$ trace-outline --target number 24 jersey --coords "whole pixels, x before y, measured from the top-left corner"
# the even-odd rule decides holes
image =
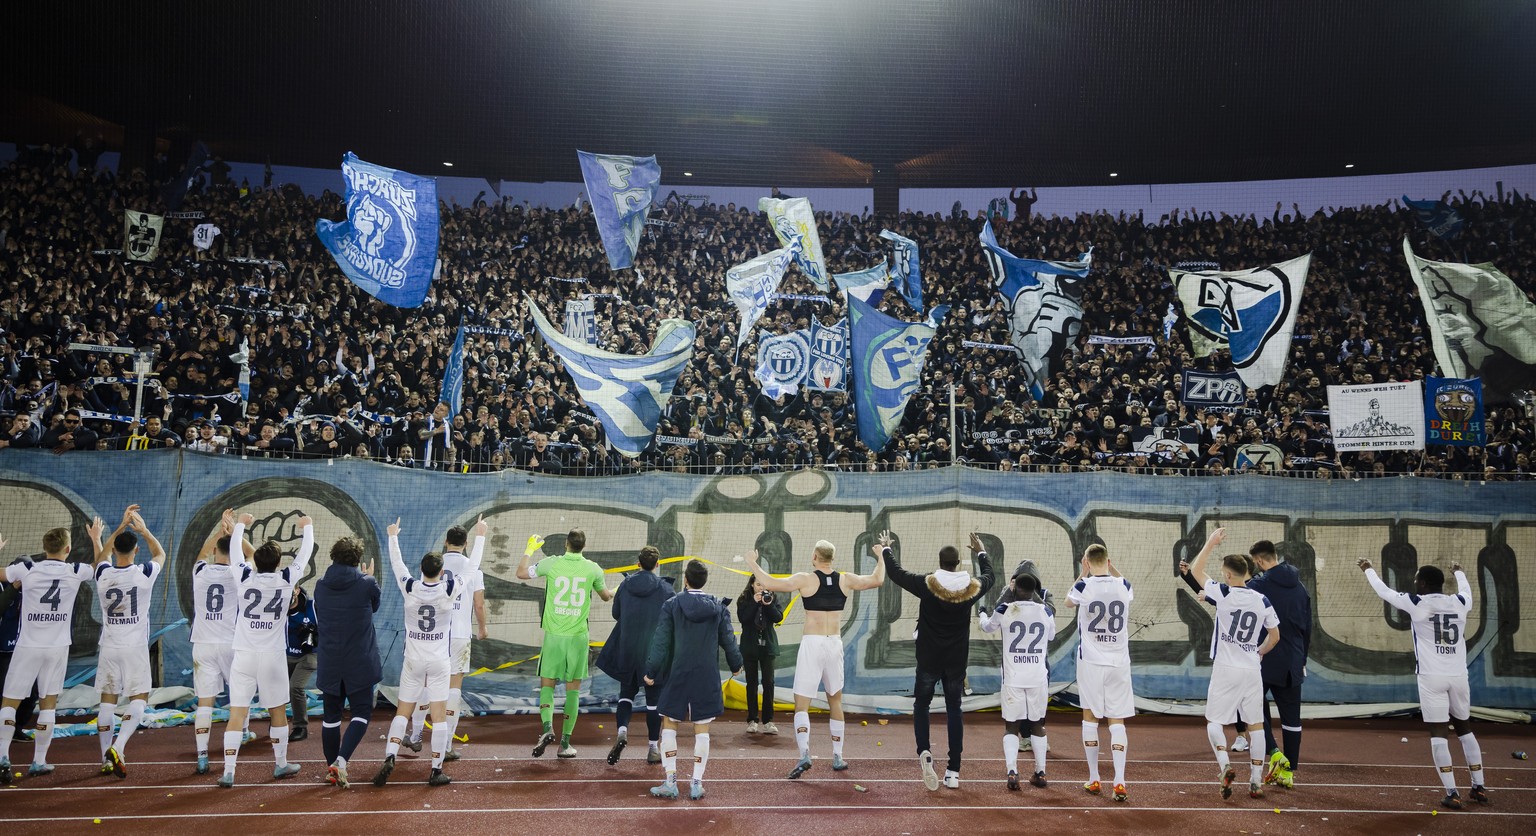
[[[1129,667],[1130,660],[1128,648],[1129,630],[1129,606],[1134,597],[1130,582],[1124,578],[1102,575],[1079,579],[1068,593],[1068,599],[1078,606],[1077,621],[1080,638],[1078,657],[1082,662],[1115,667]]]

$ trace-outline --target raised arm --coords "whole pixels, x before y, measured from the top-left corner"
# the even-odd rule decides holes
[[[197,562],[209,561],[217,550],[217,543],[220,538],[230,534],[233,527],[233,516],[231,510],[226,509],[221,517],[220,523],[211,531],[200,548],[193,565],[194,569]],[[233,540],[230,544],[233,548]]]
[[[301,544],[290,567],[290,573],[296,581],[303,577],[310,561],[315,551],[315,543],[313,531],[312,519],[307,515],[300,518],[299,523],[301,530]]]
[[[892,581],[904,590],[916,596],[921,596],[927,582],[924,577],[913,573],[901,566],[892,548],[893,538],[889,531],[882,531],[878,537],[877,542],[870,546],[871,554],[878,559],[882,558]]]
[[[536,577],[530,564],[531,555],[540,549],[545,541],[537,535],[530,535],[525,546],[525,551],[518,565],[516,577],[523,580],[530,580]]]
[[[248,513],[242,513],[236,520],[231,533],[231,546],[238,542],[243,542],[246,528],[254,523],[254,516]],[[250,567],[247,561],[247,555],[242,547],[238,559],[232,547],[230,555],[231,565],[237,569],[237,577]]]
[[[886,566],[884,558],[885,548],[874,554],[876,562],[875,570],[867,575],[860,575],[849,573],[844,573],[849,591],[857,591],[873,589],[883,585],[886,578]],[[887,531],[882,533],[882,537],[889,541],[890,533]]]
[[[1190,575],[1202,590],[1210,580],[1206,568],[1209,559],[1216,549],[1224,540],[1226,532],[1224,528],[1216,528],[1209,536],[1206,542],[1190,566]]]
[[[102,538],[104,530],[104,521],[98,516],[93,518],[93,522],[87,527],[87,532],[92,544],[93,553],[97,558],[99,562],[101,552],[103,551],[103,543]],[[5,541],[0,537],[0,548],[3,548]]]
[[[409,571],[404,562],[398,542],[398,534],[400,530],[400,519],[398,519],[387,527],[387,551],[391,564],[392,574],[398,586],[404,595],[406,583],[411,577]]]
[[[1472,592],[1468,579],[1462,567],[1459,562],[1452,565],[1452,569],[1457,585],[1458,594],[1466,601],[1470,604]]]
[[[134,532],[145,540],[149,547],[152,562],[158,566],[163,566],[166,555],[161,543],[150,531],[139,513],[135,512],[132,516],[130,526]]]
[[[1393,590],[1380,579],[1369,560],[1363,558],[1357,561],[1357,567],[1361,569],[1371,587],[1380,598],[1387,603],[1401,610],[1407,610],[1407,595]]]
[[[137,513],[139,507],[136,503],[126,508],[119,524],[105,540],[95,544],[95,552],[93,556],[93,562],[100,562],[110,558],[115,540],[118,535],[128,530],[131,524],[133,515]]]
[[[774,577],[761,568],[758,563],[759,553],[754,549],[744,555],[749,568],[757,579],[760,586],[767,590],[777,592],[798,592],[806,582],[815,580],[807,573],[795,573],[783,578]]]
[[[470,572],[478,571],[482,562],[484,546],[488,530],[488,527],[482,516],[478,520],[472,531],[475,538],[468,557]]]

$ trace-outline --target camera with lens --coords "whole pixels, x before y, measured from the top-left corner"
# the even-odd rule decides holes
[[[771,605],[774,601],[774,596],[772,592],[764,590],[759,593],[759,601],[765,605]]]

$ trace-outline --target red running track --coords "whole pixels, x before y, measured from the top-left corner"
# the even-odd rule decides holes
[[[1437,833],[1529,833],[1536,824],[1536,765],[1511,758],[1512,751],[1536,748],[1532,727],[1478,724],[1493,803],[1459,812],[1438,810],[1439,790],[1423,725],[1413,720],[1309,722],[1296,790],[1269,787],[1265,800],[1251,800],[1240,786],[1230,801],[1221,800],[1202,722],[1193,718],[1139,718],[1130,724],[1129,802],[1117,805],[1108,798],[1109,756],[1101,757],[1106,795],[1094,798],[1080,789],[1086,775],[1076,713],[1053,712],[1047,722],[1054,748],[1048,766],[1049,788],[1010,793],[1004,786],[1000,721],[995,713],[967,717],[967,752],[960,789],[928,792],[920,782],[908,718],[849,720],[847,772],[832,772],[825,715],[812,715],[815,768],[796,782],[785,777],[795,758],[793,736],[748,736],[738,712],[714,722],[705,800],[659,801],[646,793],[662,776],[660,767],[646,765],[644,744],[632,745],[616,767],[604,762],[613,734],[613,715],[584,715],[576,731],[577,760],[531,759],[538,719],[527,716],[470,717],[459,728],[472,737],[462,760],[448,765],[454,784],[438,788],[425,786],[429,760],[404,754],[387,788],[368,784],[381,758],[386,722],[376,721],[352,765],[353,788],[344,792],[324,784],[317,721],[311,720],[312,738],[290,746],[290,756],[305,768],[294,780],[273,781],[270,748],[259,740],[243,750],[236,789],[217,789],[218,758],[208,776],[194,775],[191,727],[141,731],[130,744],[127,780],[97,775],[99,747],[94,736],[56,740],[50,755],[58,772],[41,778],[19,778],[0,792],[4,834],[93,832],[121,834],[205,831],[222,827],[244,832],[416,833],[447,828],[463,833],[652,833],[661,832],[897,834],[1016,832],[1025,828],[1072,832],[1177,832],[1182,834]],[[679,742],[681,781],[690,775],[692,743],[685,726]],[[1464,795],[1468,778],[1455,740],[1451,745]],[[17,741],[12,760],[29,760],[31,744]],[[947,734],[938,715],[932,729],[940,751]],[[1032,771],[1032,755],[1020,753],[1020,772]]]

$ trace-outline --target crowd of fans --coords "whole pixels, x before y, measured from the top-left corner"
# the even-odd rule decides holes
[[[779,245],[756,207],[667,201],[653,210],[634,272],[610,273],[590,214],[582,207],[538,210],[490,196],[442,211],[441,274],[424,306],[409,311],[378,303],[346,280],[314,235],[315,219],[344,217],[341,196],[307,197],[295,187],[234,185],[218,169],[199,181],[180,209],[203,217],[167,219],[158,259],[146,263],[124,260],[123,210],[164,211],[158,181],[75,166],[71,148],[26,148],[0,172],[0,272],[8,286],[1,313],[2,448],[129,449],[170,446],[250,457],[366,457],[401,465],[480,473],[511,467],[553,474],[596,475],[655,469],[744,474],[798,468],[893,472],[960,462],[1010,470],[1099,469],[1211,474],[1239,472],[1238,447],[1263,442],[1279,448],[1281,473],[1352,477],[1397,473],[1495,479],[1531,479],[1532,419],[1522,402],[1488,405],[1486,446],[1336,455],[1326,419],[1326,385],[1419,379],[1436,370],[1420,303],[1400,253],[1404,234],[1426,258],[1494,262],[1524,289],[1536,273],[1536,201],[1517,193],[1447,196],[1466,223],[1459,238],[1445,243],[1426,232],[1412,211],[1398,204],[1234,217],[1190,210],[1156,218],[1102,213],[1057,217],[1022,211],[993,220],[1000,243],[1019,256],[1061,260],[1094,247],[1081,337],[1035,404],[1014,355],[961,342],[1008,343],[1007,322],[977,240],[982,219],[967,212],[881,216],[817,213],[823,248],[834,273],[866,268],[884,256],[879,230],[889,227],[921,244],[925,302],[951,304],[901,427],[885,451],[870,451],[858,441],[849,395],[806,391],[776,400],[763,394],[754,375],[756,335],[735,352],[739,316],[722,289],[727,268]],[[1190,260],[1241,269],[1285,260],[1314,253],[1285,381],[1232,410],[1208,411],[1180,404],[1180,371],[1231,367],[1224,354],[1193,359],[1179,327],[1168,340],[1162,325],[1174,293],[1163,267]],[[679,382],[653,447],[636,461],[613,453],[552,352],[531,331],[525,294],[558,323],[566,297],[595,293],[600,344],[613,352],[643,353],[663,317],[689,318],[700,328],[694,358]],[[843,317],[841,300],[775,302],[755,330],[777,333]],[[460,321],[483,330],[468,337],[461,414],[437,403],[444,370]],[[130,356],[67,349],[70,342],[154,349],[153,380],[143,391],[144,426],[130,427],[138,387]],[[250,400],[243,405],[237,393],[238,352],[249,343]],[[1089,345],[1093,334],[1153,337],[1152,346]],[[207,250],[193,246],[192,228],[207,223],[221,230]],[[887,293],[884,310],[903,319],[918,318],[895,293]],[[794,270],[782,292],[818,293]],[[1148,450],[1148,435],[1184,440]]]

